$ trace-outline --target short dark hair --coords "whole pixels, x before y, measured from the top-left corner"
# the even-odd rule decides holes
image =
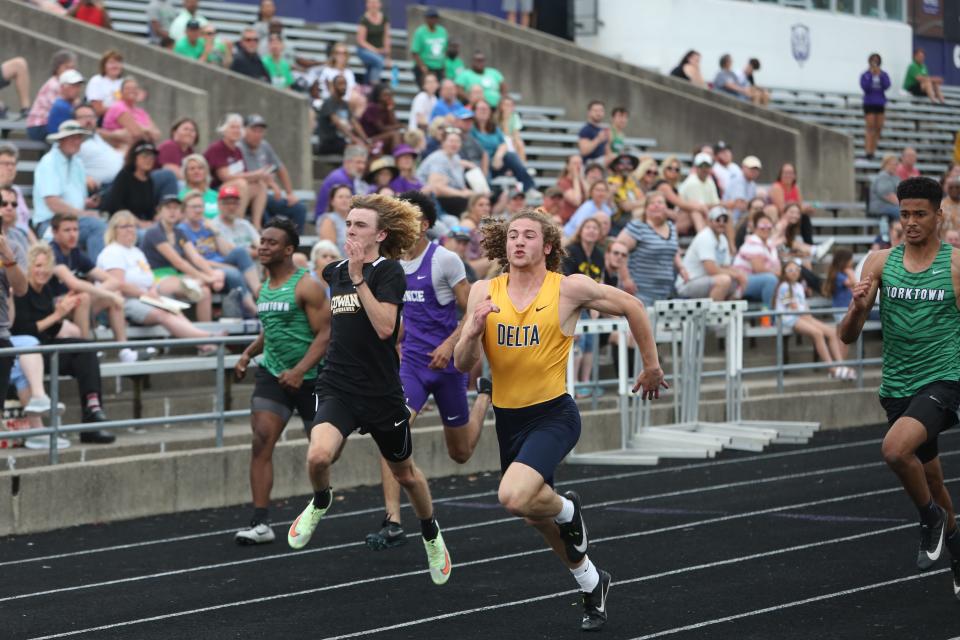
[[[732,58],[731,58],[730,54],[723,54],[719,60],[719,65],[721,68],[726,66],[732,62]]]
[[[287,237],[287,244],[293,246],[295,252],[299,247],[300,237],[295,224],[290,218],[283,216],[275,216],[262,226],[264,229],[271,228],[276,228],[284,232]]]
[[[868,63],[873,61],[875,58],[879,67],[882,63],[882,59],[879,53],[874,52],[869,55],[868,59]]]
[[[629,115],[629,111],[624,107],[619,106],[612,109],[612,117],[615,117],[621,114]]]
[[[939,209],[943,198],[943,190],[939,182],[933,179],[926,177],[911,177],[900,182],[896,191],[897,197],[900,202],[907,199],[921,199],[929,201],[934,209]]]
[[[604,102],[601,100],[596,99],[590,101],[587,106],[588,110],[592,108],[593,106],[598,105],[604,106]]]
[[[91,104],[84,102],[74,107],[72,115],[76,117],[78,112],[82,109],[87,109],[94,112],[94,115],[96,115],[96,111]]]
[[[761,67],[761,63],[760,63],[759,59],[754,57],[755,58],[750,58],[748,62],[754,71],[759,71]]]
[[[428,221],[430,229],[434,227],[437,217],[436,207],[433,201],[430,197],[418,190],[407,190],[396,197],[410,203],[419,208],[425,219]]]
[[[74,222],[78,222],[78,218],[76,214],[68,212],[66,213],[57,213],[52,217],[51,226],[55,232],[63,223],[72,221]]]

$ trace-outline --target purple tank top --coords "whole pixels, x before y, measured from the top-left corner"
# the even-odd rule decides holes
[[[429,353],[442,343],[456,328],[458,321],[455,299],[442,306],[438,301],[432,279],[432,259],[438,245],[430,243],[425,251],[420,265],[416,272],[406,274],[407,288],[404,296],[403,315],[404,333],[401,345],[402,358],[421,363],[425,366],[430,362]],[[444,371],[453,373],[455,369],[452,359]]]

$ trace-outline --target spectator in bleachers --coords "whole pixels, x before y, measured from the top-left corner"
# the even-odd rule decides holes
[[[678,197],[686,201],[702,205],[710,210],[720,203],[717,186],[711,175],[713,164],[713,158],[705,153],[700,153],[695,156],[693,163],[693,169],[679,187]]]
[[[563,192],[563,199],[560,209],[560,216],[563,222],[569,220],[586,198],[587,186],[583,174],[583,160],[579,154],[573,154],[567,158],[567,162],[561,172],[556,184],[557,188]]]
[[[751,91],[745,80],[741,82],[737,75],[733,70],[733,66],[732,57],[728,54],[723,54],[719,61],[719,70],[713,81],[713,88],[717,91],[742,100],[751,101]]]
[[[99,73],[90,78],[87,84],[85,92],[86,102],[92,106],[98,118],[103,116],[108,108],[120,97],[122,80],[124,72],[124,62],[122,54],[118,51],[112,49],[105,52],[101,57],[99,65]]]
[[[405,127],[396,117],[394,93],[388,84],[382,83],[374,86],[369,103],[360,120],[361,125],[371,147],[371,155],[392,154],[393,149],[401,143],[401,133]]]
[[[956,229],[952,229],[947,231],[944,235],[944,239],[943,241],[952,246],[956,249],[960,249],[960,231],[954,230]]]
[[[103,0],[76,0],[72,6],[68,10],[67,15],[73,17],[82,22],[106,29],[112,29],[112,25],[109,13],[104,4]]]
[[[516,152],[510,150],[505,136],[494,120],[492,106],[481,100],[475,106],[475,126],[471,129],[470,133],[480,145],[490,160],[490,176],[495,177],[503,175],[509,171],[521,184],[525,193],[539,196],[536,186],[525,165]]]
[[[469,235],[469,242],[464,253],[465,263],[482,278],[486,275],[491,265],[490,261],[486,256],[481,243],[483,238],[481,227],[483,220],[491,217],[492,205],[490,194],[473,194],[469,199],[467,207],[461,217],[459,226],[466,230]]]
[[[678,239],[674,223],[668,219],[665,199],[659,193],[649,193],[646,198],[646,207],[643,218],[633,218],[618,235],[614,244],[622,245],[629,253],[626,273],[621,271],[620,287],[651,308],[656,300],[668,299],[673,290],[676,275],[680,275],[683,280],[689,280],[688,275],[680,259]]]
[[[631,175],[633,179],[639,188],[641,194],[656,190],[658,184],[661,180],[657,163],[652,157],[646,157],[642,159],[638,158],[639,162]]]
[[[181,200],[188,191],[195,190],[203,194],[205,206],[205,218],[212,219],[218,215],[217,192],[210,187],[210,175],[209,166],[203,155],[195,153],[185,157],[180,169],[184,177],[184,187],[179,193]]]
[[[723,194],[726,201],[726,192],[730,179],[737,176],[742,177],[742,173],[741,169],[733,160],[733,154],[732,150],[728,144],[721,140],[714,147],[714,163],[712,169],[712,174],[718,188],[718,193]]]
[[[138,218],[141,228],[146,228],[152,225],[157,203],[160,194],[156,192],[151,174],[157,166],[157,149],[150,141],[140,141],[133,145],[128,152],[123,167],[104,195],[100,206],[101,210],[112,213],[122,210],[128,210]]]
[[[328,174],[324,180],[318,192],[315,212],[318,217],[328,211],[328,201],[329,193],[334,185],[343,184],[350,187],[353,195],[366,193],[368,185],[362,180],[367,166],[368,154],[364,147],[355,145],[345,148],[341,167]]]
[[[187,23],[191,21],[197,21],[201,27],[208,25],[208,19],[199,12],[199,0],[183,0],[182,5],[182,9],[172,22],[168,30],[168,35],[175,43],[185,36]]]
[[[518,24],[523,27],[530,27],[533,10],[533,0],[503,0],[502,5],[502,9],[505,13],[506,20],[512,24]]]
[[[897,174],[897,158],[892,154],[887,154],[882,158],[880,168],[875,176],[871,178],[867,211],[870,215],[885,216],[890,220],[899,219],[900,213],[900,206],[896,194],[897,186],[901,180]]]
[[[478,280],[477,274],[466,259],[466,254],[470,241],[470,236],[469,231],[464,227],[458,225],[451,228],[448,233],[443,239],[442,243],[444,247],[457,255],[463,264],[467,282],[472,284]]]
[[[6,235],[0,229],[0,348],[9,348],[14,346],[11,340],[11,319],[10,315],[12,304],[11,296],[22,296],[26,294],[28,287],[26,273],[21,265],[26,261],[21,247],[7,239]],[[0,358],[0,405],[7,396],[7,392],[11,377],[11,372],[17,358],[10,356]],[[6,216],[8,211],[15,210],[16,200],[12,191],[8,189],[0,189],[0,208]]]
[[[122,80],[120,99],[115,101],[107,110],[103,117],[103,128],[107,131],[124,131],[129,135],[130,141],[145,139],[155,143],[159,142],[162,136],[159,130],[146,110],[138,105],[144,97],[136,78],[128,76]]]
[[[60,94],[51,106],[46,125],[48,135],[57,132],[61,123],[73,118],[73,111],[77,102],[82,96],[85,79],[78,71],[72,69],[64,72],[60,77]]]
[[[55,215],[52,221],[52,241],[50,245],[54,258],[52,289],[56,296],[71,294],[78,296],[78,302],[71,318],[78,328],[80,337],[90,340],[94,337],[91,331],[91,317],[95,317],[102,311],[106,311],[115,340],[126,342],[126,324],[123,315],[123,297],[117,292],[119,285],[78,247],[79,231],[76,215],[68,213]],[[126,362],[136,361],[138,356],[136,351],[126,348],[119,351],[120,360]]]
[[[173,52],[188,58],[202,62],[212,62],[210,59],[214,52],[216,44],[215,39],[202,37],[201,26],[199,22],[195,20],[191,20],[186,23],[184,36],[175,42]]]
[[[770,93],[767,89],[757,86],[754,77],[754,73],[760,70],[761,66],[759,59],[755,58],[750,58],[744,68],[736,75],[742,86],[746,86],[749,90],[749,97],[754,104],[764,106],[768,105],[770,98]]]
[[[629,252],[626,246],[617,240],[606,243],[607,245],[604,256],[604,269],[603,284],[617,288],[620,288],[620,274],[626,270],[626,261],[629,255]]]
[[[881,56],[877,53],[872,53],[868,58],[869,68],[860,76],[860,85],[863,92],[863,109],[865,122],[864,143],[866,158],[872,160],[882,133],[885,117],[886,91],[891,87],[891,81],[889,75],[881,69]]]
[[[702,88],[707,88],[707,84],[703,77],[700,68],[701,54],[694,50],[689,50],[683,57],[678,65],[670,71],[669,75],[691,82],[693,84]]]
[[[589,162],[584,169],[584,179],[588,188],[597,181],[605,181],[607,176],[604,166],[599,162]]]
[[[90,133],[75,120],[69,120],[61,124],[59,131],[46,139],[54,146],[40,160],[34,172],[33,200],[34,208],[32,222],[38,236],[42,237],[55,213],[71,213],[79,218],[80,242],[88,256],[94,260],[103,247],[104,223],[95,207],[97,202],[88,199],[85,169],[77,153],[83,141]]]
[[[854,262],[852,250],[842,247],[835,250],[823,287],[824,295],[831,298],[831,306],[835,308],[848,308],[853,296],[852,289],[858,283],[854,270]],[[842,321],[844,313],[837,313],[834,317],[837,322]]]
[[[563,275],[582,274],[599,283],[603,281],[604,263],[604,252],[600,243],[603,237],[600,223],[594,217],[583,220],[572,236],[565,248],[566,254],[562,261],[561,266]],[[574,369],[576,381],[582,383],[589,383],[592,377],[593,362],[598,343],[598,334],[583,334],[574,339],[575,354],[574,359]],[[587,388],[581,388],[575,393],[578,398],[590,397],[592,395]],[[580,319],[588,319],[598,317],[598,313],[582,310]]]
[[[309,263],[310,275],[324,286],[329,291],[329,284],[324,281],[322,275],[323,269],[332,262],[342,260],[342,254],[335,244],[329,240],[320,240],[311,248]]]
[[[218,191],[218,216],[212,222],[215,228],[224,238],[235,246],[243,248],[253,260],[257,258],[260,240],[259,231],[252,225],[250,221],[243,217],[240,205],[238,190],[234,186],[225,185]],[[256,294],[259,290],[259,283],[255,275],[247,280],[250,286],[250,290]]]
[[[561,217],[563,200],[563,193],[558,187],[549,187],[544,192],[542,204],[539,208],[548,215],[549,215],[556,225],[563,226],[564,222]]]
[[[332,96],[334,79],[341,76],[346,80],[346,87],[341,97],[347,99],[353,95],[356,84],[355,76],[352,70],[348,68],[349,56],[347,45],[341,42],[330,44],[328,59],[325,65],[318,71],[314,68],[306,75],[311,85],[316,84],[320,91],[321,99],[326,100]]]
[[[523,125],[520,115],[516,111],[516,102],[508,95],[502,95],[499,108],[495,113],[497,123],[504,135],[510,151],[517,153],[521,160],[526,163],[527,159],[525,145],[521,136],[521,132]]]
[[[199,338],[210,337],[212,333],[196,328],[184,315],[141,302],[141,295],[155,298],[159,295],[154,279],[154,275],[143,252],[137,247],[137,218],[127,211],[122,210],[115,213],[109,220],[105,236],[106,246],[97,261],[97,267],[105,272],[119,284],[119,292],[124,298],[124,315],[129,322],[142,326],[161,325],[175,338]],[[205,355],[215,353],[216,346],[204,345],[198,348],[198,354]]]
[[[708,208],[705,204],[684,199],[679,194],[679,189],[681,185],[681,164],[675,156],[669,156],[661,163],[659,171],[661,179],[653,185],[655,190],[664,196],[668,210],[668,217],[674,222],[678,235],[692,235],[706,226],[706,215]]]
[[[329,190],[329,209],[315,220],[319,239],[332,242],[342,254],[345,250],[346,226],[346,218],[351,208],[351,201],[354,194],[352,188],[345,184],[336,184]]]
[[[905,147],[901,153],[900,159],[896,167],[895,172],[900,181],[920,176],[920,170],[916,167],[917,157],[917,153],[915,149],[911,147]]]
[[[17,172],[17,167],[19,156],[19,151],[16,146],[8,142],[0,142],[0,187],[11,189],[15,192],[17,201],[16,208],[16,224],[27,232],[30,228],[31,213],[21,190],[14,182]]]
[[[157,145],[157,162],[160,167],[170,171],[181,181],[185,178],[182,168],[184,159],[195,153],[195,148],[199,141],[199,130],[195,121],[189,117],[182,117],[174,122],[170,130],[170,138]]]
[[[71,69],[75,69],[77,62],[77,58],[75,53],[66,49],[55,52],[51,59],[51,74],[47,81],[43,84],[29,110],[26,122],[28,138],[37,141],[43,141],[47,135],[46,125],[50,109],[53,103],[60,96],[60,88],[59,79],[62,73]]]
[[[578,133],[578,150],[584,162],[596,159],[602,159],[606,153],[611,134],[608,127],[602,126],[605,115],[605,107],[603,101],[593,100],[588,104],[587,121]]]
[[[695,236],[683,257],[683,264],[690,278],[677,282],[677,295],[684,298],[698,298],[709,297],[716,302],[733,298],[742,293],[747,287],[747,275],[743,270],[733,267],[733,256],[725,233],[729,219],[729,212],[723,206],[714,206],[708,213],[709,224]]]
[[[368,194],[378,193],[382,189],[388,189],[397,193],[389,186],[393,179],[397,177],[398,173],[395,160],[392,156],[382,156],[370,163],[369,170],[365,178],[366,181],[370,186],[368,190]]]
[[[241,36],[235,44],[232,59],[229,69],[253,79],[270,83],[270,75],[262,61],[259,52],[259,37],[254,27],[248,27],[242,31]]]
[[[493,110],[497,109],[502,95],[506,95],[507,89],[502,73],[495,68],[487,66],[485,54],[479,50],[474,52],[470,67],[461,71],[456,78],[456,83],[460,89],[460,96],[462,101],[469,96],[474,86],[480,86],[483,91],[483,97]],[[468,103],[473,104],[472,100]]]
[[[366,147],[368,141],[359,121],[352,113],[344,97],[347,90],[347,81],[343,76],[338,76],[333,79],[333,91],[330,97],[325,100],[317,117],[317,131],[319,140],[318,153],[323,154],[342,154],[348,145],[362,145]]]
[[[835,326],[818,320],[808,313],[800,315],[784,315],[781,320],[785,329],[810,338],[821,361],[828,364],[847,359],[847,346],[840,341]],[[794,261],[790,261],[785,264],[777,290],[775,307],[777,311],[810,311],[803,285],[800,283],[801,273],[800,263]],[[846,367],[830,367],[829,374],[831,378],[851,380],[856,379],[855,371]]]
[[[272,37],[278,37],[282,44],[282,58],[293,68],[299,70],[307,70],[323,63],[308,57],[298,55],[293,46],[285,36],[283,23],[276,15],[276,8],[273,0],[261,0],[257,21],[253,26],[257,33],[259,40],[258,54],[262,57],[269,55],[269,42]]]
[[[732,213],[734,224],[738,224],[747,210],[748,203],[757,196],[757,186],[756,181],[763,166],[757,157],[752,155],[743,158],[738,172],[730,175],[724,190],[723,198],[724,204]],[[714,170],[716,176],[717,165],[715,163]]]
[[[275,88],[286,89],[291,88],[295,83],[292,67],[289,61],[283,57],[284,43],[278,34],[270,34],[268,37],[268,46],[266,55],[261,56],[262,63],[267,70],[270,76],[271,83]]]
[[[444,61],[444,78],[456,81],[459,73],[465,69],[465,65],[463,61],[460,57],[460,43],[452,40],[448,42],[446,53],[446,57]]]
[[[745,211],[736,227],[734,246],[737,250],[743,245],[747,236],[755,231],[757,221],[761,213],[774,222],[774,218],[764,212],[766,204],[765,200],[759,197],[755,197],[749,201]],[[769,205],[770,209],[775,209],[774,205]]]
[[[147,230],[139,244],[153,272],[157,290],[160,295],[181,297],[196,303],[196,319],[206,323],[212,320],[212,291],[221,291],[225,284],[224,273],[211,268],[177,226],[182,219],[182,204],[178,196],[165,196],[158,207],[155,225]]]
[[[233,62],[232,43],[230,40],[222,38],[218,35],[216,27],[213,23],[209,23],[201,28],[201,34],[205,41],[213,42],[212,50],[207,57],[207,62],[224,69],[229,69]]]
[[[174,5],[172,0],[150,0],[146,10],[149,29],[148,33],[149,41],[153,44],[159,44],[165,39],[172,40],[169,31],[174,20],[178,14],[178,10]]]
[[[223,222],[223,211],[229,209],[228,217],[235,213],[239,200],[226,194],[220,198],[221,217],[211,221],[204,218],[204,205],[202,197],[198,192],[188,192],[184,199],[184,219],[176,226],[194,246],[210,267],[224,272],[226,294],[231,300],[223,302],[224,314],[233,317],[252,316],[255,312],[255,306],[251,291],[259,291],[259,274],[248,247],[235,244],[219,230],[227,226]],[[224,187],[220,192],[229,192],[233,187]],[[229,224],[233,226],[238,226],[233,216]]]
[[[940,206],[943,211],[943,220],[941,234],[944,235],[947,231],[954,230],[960,231],[960,176],[955,176],[947,179],[945,185],[945,195]]]
[[[27,232],[17,224],[17,216],[18,194],[11,186],[0,186],[0,221],[2,221],[2,232],[10,246],[16,246],[15,255],[18,259],[22,259],[21,268],[26,270],[25,254],[32,242]]]
[[[424,75],[429,72],[433,72],[439,80],[443,80],[445,68],[444,59],[448,46],[448,35],[446,30],[439,22],[439,15],[435,7],[428,7],[425,12],[425,24],[418,26],[411,39],[410,50],[414,63],[414,74],[418,86],[422,88]]]
[[[264,167],[254,170],[247,167],[240,144],[244,136],[244,119],[239,113],[227,113],[217,129],[222,138],[210,144],[203,154],[210,168],[211,178],[211,188],[217,189],[225,183],[233,184],[239,189],[241,196],[241,211],[245,212],[249,209],[253,220],[262,220],[264,210],[266,206],[268,192],[267,187],[272,177],[268,168]]]
[[[800,261],[802,277],[811,290],[818,294],[822,289],[822,281],[812,270],[814,258],[818,260],[823,256],[816,256],[816,247],[805,242],[800,235],[802,220],[799,204],[790,202],[786,207],[775,224],[773,236],[768,242],[775,247],[783,260],[796,258]]]
[[[402,193],[409,190],[424,190],[424,185],[416,178],[416,162],[417,154],[415,150],[404,144],[402,144],[394,150],[394,158],[397,171],[397,175],[390,181],[389,186],[397,193]]]
[[[467,107],[462,107],[454,113],[454,127],[461,132],[461,148],[458,155],[465,161],[480,168],[484,176],[490,175],[490,157],[476,138],[472,134],[475,121],[475,113]],[[427,155],[436,149],[429,144],[426,151]]]
[[[606,179],[610,188],[613,213],[611,217],[612,229],[612,235],[617,236],[620,231],[632,218],[635,211],[642,211],[645,205],[645,193],[651,189],[643,189],[632,174],[641,166],[639,159],[634,155],[624,152],[614,157],[609,164],[611,175]],[[654,179],[657,175],[656,161],[650,160],[644,162],[642,175],[645,179],[650,180],[646,173],[651,173]]]
[[[391,53],[390,22],[383,13],[381,0],[366,0],[366,9],[361,17],[357,30],[357,53],[365,67],[366,83],[375,87],[380,81],[383,70],[392,64]]]
[[[100,196],[114,180],[124,165],[124,153],[110,144],[105,138],[113,134],[97,128],[97,116],[92,106],[88,104],[82,104],[74,109],[74,118],[89,134],[84,140],[78,153],[81,162],[85,169],[88,192]]]
[[[429,124],[431,115],[438,100],[437,93],[439,86],[439,82],[434,74],[429,73],[424,76],[423,84],[423,88],[414,98],[411,104],[409,122],[408,128],[411,130],[418,129],[425,131]]]
[[[930,76],[925,61],[925,51],[918,47],[913,54],[913,61],[908,67],[904,78],[903,89],[915,96],[920,97],[926,96],[935,103],[945,104],[941,87],[944,78],[936,76]]]
[[[473,193],[467,186],[464,172],[465,162],[459,154],[462,146],[461,132],[453,127],[444,131],[441,147],[425,158],[417,170],[417,178],[432,189],[444,213],[458,217],[466,209],[468,200]]]
[[[440,83],[439,96],[430,114],[429,119],[431,123],[438,117],[442,117],[452,116],[464,108],[463,103],[457,98],[457,86],[453,80],[445,79]]]
[[[297,198],[288,170],[272,146],[264,137],[267,129],[267,121],[259,114],[252,114],[247,118],[243,138],[237,143],[242,151],[245,165],[248,171],[266,170],[268,175],[267,200],[262,219],[252,218],[253,226],[259,229],[263,222],[277,216],[284,216],[293,221],[301,234],[306,220],[306,208]]]
[[[18,113],[18,119],[23,119],[27,117],[30,107],[31,92],[29,67],[24,57],[14,57],[0,63],[0,90],[13,84],[20,100],[20,109]],[[9,115],[8,107],[0,102],[0,120],[6,119]]]
[[[610,136],[605,160],[608,165],[615,155],[622,153],[626,150],[626,129],[629,119],[629,112],[625,107],[619,106],[613,108],[611,113]]]
[[[760,303],[765,308],[772,308],[773,300],[781,271],[781,265],[776,248],[768,244],[774,229],[773,221],[761,211],[756,217],[753,223],[753,233],[747,236],[735,256],[732,266],[741,271],[746,277],[746,283],[742,293],[743,298]]]
[[[801,210],[801,234],[803,241],[809,245],[813,245],[813,229],[810,217],[815,209],[803,199],[797,180],[797,174],[794,165],[790,163],[784,163],[778,173],[776,181],[771,185],[768,195],[771,202],[776,205],[779,211],[783,213],[787,204],[796,203]]]
[[[608,184],[601,180],[594,183],[588,188],[587,199],[566,223],[563,228],[563,235],[567,238],[571,237],[583,220],[593,217],[599,213],[603,213],[612,218],[613,211],[609,204],[610,192]]]
[[[27,275],[28,288],[23,295],[15,297],[15,317],[12,328],[12,334],[34,336],[43,344],[72,344],[84,341],[76,327],[66,318],[76,309],[81,296],[70,294],[57,299],[50,282],[53,274],[54,257],[51,248],[44,242],[33,245],[27,255],[29,267]],[[77,381],[84,424],[103,422],[108,419],[102,410],[100,368],[96,353],[92,351],[61,353],[59,359],[59,372],[72,377]],[[104,444],[113,442],[115,438],[112,434],[102,431],[85,431],[80,434],[80,442]]]

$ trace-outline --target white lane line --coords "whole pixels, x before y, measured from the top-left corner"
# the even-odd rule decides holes
[[[763,614],[770,613],[867,591],[901,583],[907,582],[945,573],[951,569],[945,568],[939,570],[916,574],[865,585],[794,601],[746,612],[705,621],[681,627],[666,630],[638,637],[631,640],[647,640],[683,632],[695,630],[714,625]]]
[[[368,578],[292,592],[267,596],[127,621],[45,636],[34,640],[64,637],[180,617],[251,604],[307,595],[364,584],[388,581],[425,573],[426,569]],[[693,528],[718,522],[749,518],[774,512],[806,508],[818,505],[902,491],[899,487],[895,487],[770,508],[632,533],[594,539],[595,543],[649,536],[660,533]],[[550,552],[546,547],[454,564],[458,567],[463,567],[484,564]],[[523,603],[576,593],[575,589],[546,595],[526,600],[517,600],[468,611],[443,614],[448,617],[518,605]],[[387,630],[402,626],[422,624],[438,618],[420,619],[381,629]],[[900,525],[895,527],[858,534],[862,537],[908,527],[912,525]],[[681,569],[652,575],[660,577],[697,569],[702,566],[696,565],[692,568]],[[648,575],[616,583],[623,584],[652,578]],[[765,557],[761,554],[751,554],[748,558]],[[956,482],[959,478],[953,478],[945,482]],[[375,633],[381,630],[371,630],[363,633]],[[772,555],[784,551],[765,552]],[[804,544],[798,548],[807,548]]]
[[[156,573],[59,588],[4,597],[0,598],[0,603],[34,597],[168,577],[274,560],[290,559],[305,555],[352,547],[364,546],[364,542],[348,542],[295,552],[284,552],[258,557],[198,566]],[[873,462],[859,465],[853,465],[808,471],[767,478],[747,480],[686,489],[585,505],[585,509],[632,503],[736,488],[845,472],[878,466],[883,463]],[[442,528],[446,532],[516,522],[517,518],[510,516],[485,521]],[[732,516],[723,516],[714,521],[720,521],[729,517],[741,517],[736,514]],[[944,455],[960,455],[960,452],[952,452]],[[410,537],[416,537],[420,534],[410,534]],[[884,491],[893,491],[898,489],[887,489]]]
[[[821,446],[774,453],[766,453],[729,459],[628,472],[557,482],[556,486],[572,486],[603,481],[638,477],[765,460],[774,459],[860,447],[872,444],[877,445],[882,442],[878,438],[847,443]],[[0,562],[0,567],[52,560],[157,545],[231,534],[236,532],[236,528],[212,531],[102,547]],[[436,499],[432,502],[435,504],[496,495],[496,491],[485,491]],[[326,519],[342,518],[383,512],[382,506],[352,511],[330,514]],[[292,520],[273,522],[273,526],[281,527],[291,524]],[[941,438],[959,432],[959,430],[941,433]],[[405,503],[402,508],[410,508]]]

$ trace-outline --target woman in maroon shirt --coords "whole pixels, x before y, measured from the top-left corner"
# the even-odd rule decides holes
[[[229,182],[240,190],[241,211],[246,212],[248,207],[252,210],[252,220],[261,220],[268,196],[267,190],[270,174],[266,167],[253,171],[247,171],[242,152],[238,145],[243,136],[243,117],[236,113],[227,113],[218,128],[221,139],[212,143],[203,154],[209,164],[211,176],[211,188],[218,190],[222,184]]]
[[[359,121],[365,133],[371,141],[371,155],[375,156],[392,153],[393,149],[399,146],[401,142],[401,132],[405,127],[397,119],[395,112],[395,105],[393,92],[388,85],[378,84],[373,90],[370,101]]]
[[[174,173],[179,181],[184,179],[181,167],[184,159],[194,153],[194,148],[199,140],[198,126],[195,121],[187,117],[178,119],[172,126],[169,139],[157,146],[158,156],[157,161],[161,168],[168,169]]]

